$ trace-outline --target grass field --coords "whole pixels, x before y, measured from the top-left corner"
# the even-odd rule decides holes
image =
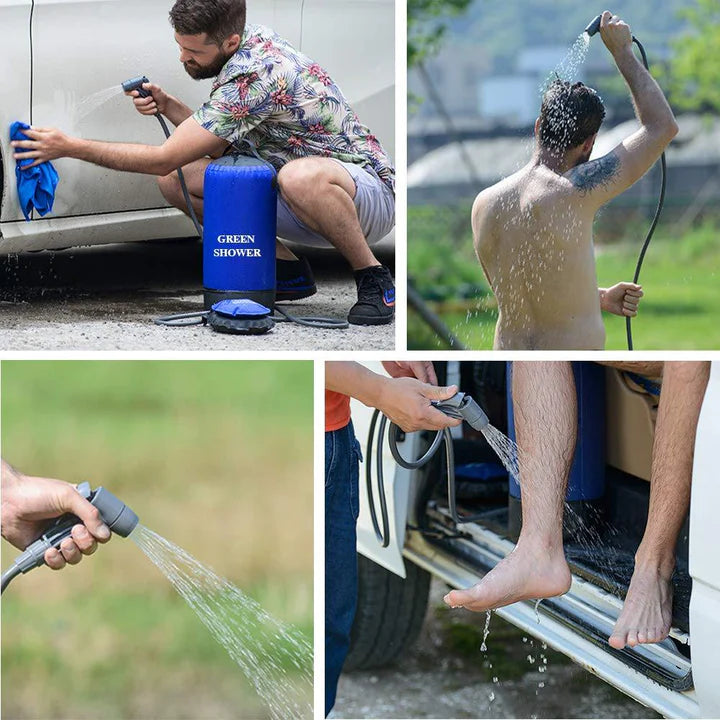
[[[707,220],[678,237],[671,236],[667,226],[660,225],[647,254],[640,279],[646,293],[633,327],[635,349],[717,349],[720,342],[720,222]],[[474,255],[469,224],[470,206],[453,207],[419,206],[408,209],[408,275],[430,306],[465,345],[472,349],[491,349],[497,313],[495,301]],[[628,227],[619,242],[597,246],[596,251],[598,282],[603,287],[624,280],[631,280],[645,227],[643,225]],[[446,346],[410,309],[408,315],[408,349],[438,349]],[[624,318],[604,314],[607,337],[606,349],[626,349]]]
[[[5,459],[27,473],[105,485],[137,511],[142,523],[173,541],[235,583],[278,618],[298,625],[312,641],[313,513],[313,371],[311,362],[151,362],[3,361],[2,366],[2,446]],[[2,598],[2,716],[5,720],[31,718],[218,718],[263,717],[266,713],[235,664],[169,584],[131,541],[115,537],[92,557],[56,573],[44,567],[16,579]],[[3,541],[2,567],[18,552]]]

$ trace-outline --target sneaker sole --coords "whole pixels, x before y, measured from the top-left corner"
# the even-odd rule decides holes
[[[353,325],[365,326],[369,326],[389,324],[394,320],[394,314],[388,317],[370,318],[354,319],[348,316],[348,322]]]

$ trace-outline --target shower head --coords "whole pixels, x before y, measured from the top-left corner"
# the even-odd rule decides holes
[[[589,37],[591,37],[599,32],[602,16],[603,15],[598,15],[588,24],[584,31]]]
[[[473,398],[463,392],[459,392],[447,400],[435,402],[432,404],[446,414],[451,417],[465,420],[473,429],[480,430],[489,424],[489,420],[486,414]]]

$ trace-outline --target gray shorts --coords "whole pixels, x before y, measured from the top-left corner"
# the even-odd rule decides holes
[[[392,191],[377,175],[371,167],[348,163],[332,158],[336,162],[346,169],[355,182],[356,190],[354,202],[365,237],[369,245],[377,243],[392,230],[395,224],[395,198]],[[279,237],[308,246],[319,247],[333,247],[324,237],[311,229],[296,217],[283,198],[279,195],[277,211],[277,233]]]

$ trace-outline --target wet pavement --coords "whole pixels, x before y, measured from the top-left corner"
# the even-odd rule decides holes
[[[202,310],[201,245],[195,241],[166,241],[79,248],[0,257],[0,348],[7,350],[126,350],[200,351],[229,350],[237,351],[395,349],[395,325],[368,327],[351,326],[346,330],[317,330],[284,323],[278,324],[270,333],[260,336],[235,336],[216,333],[205,327],[173,328],[154,325],[153,319],[160,315]],[[319,292],[311,298],[281,305],[293,315],[317,315],[344,319],[356,298],[354,281],[350,269],[337,253],[330,251],[307,251],[314,272]],[[393,248],[385,246],[376,248],[378,259],[392,268]]]
[[[392,667],[371,671],[359,671],[341,676],[333,718],[656,718],[658,714],[629,698],[560,654],[497,617],[492,617],[486,652],[480,650],[486,617],[484,613],[450,612],[441,600],[447,588],[437,580],[433,580],[427,617],[417,644],[401,661]]]

